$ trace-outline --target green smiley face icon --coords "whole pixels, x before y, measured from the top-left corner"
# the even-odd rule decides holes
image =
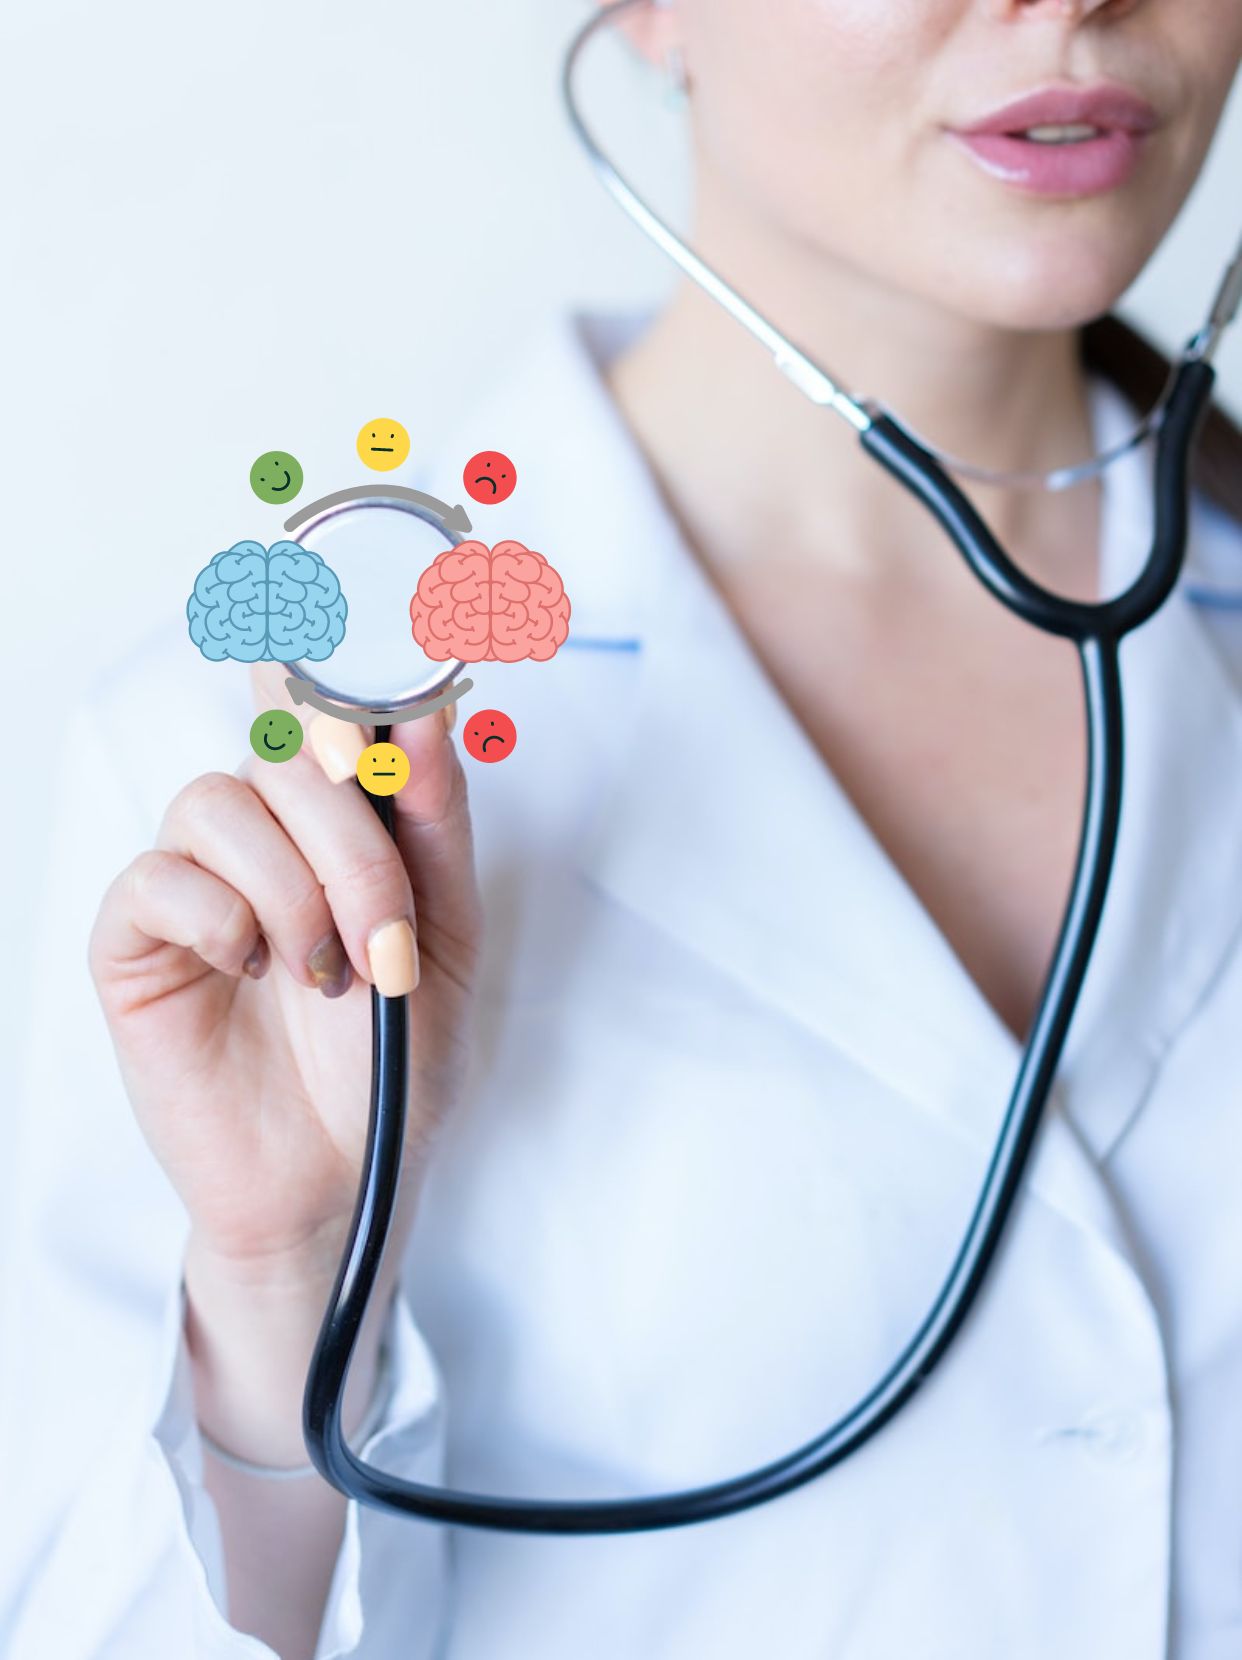
[[[270,709],[257,716],[250,730],[250,743],[253,751],[260,759],[274,763],[286,762],[299,752],[303,741],[303,729],[298,719],[286,710]]]
[[[286,451],[264,453],[254,463],[250,472],[250,487],[260,499],[273,503],[289,501],[298,495],[303,485],[303,471],[297,460]]]

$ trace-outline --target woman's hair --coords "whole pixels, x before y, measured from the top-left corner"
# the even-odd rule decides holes
[[[1145,413],[1155,405],[1172,369],[1169,361],[1149,340],[1130,325],[1111,313],[1087,325],[1082,332],[1082,358],[1087,369],[1104,377],[1140,412]],[[1203,425],[1191,472],[1193,485],[1242,525],[1242,431],[1217,403],[1212,405]]]

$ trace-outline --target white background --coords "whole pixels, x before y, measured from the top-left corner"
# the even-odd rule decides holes
[[[248,464],[260,451],[287,444],[306,467],[307,498],[357,479],[353,439],[360,422],[382,411],[403,418],[417,447],[466,402],[535,317],[569,303],[634,307],[660,295],[671,269],[614,208],[572,142],[560,108],[559,52],[584,12],[583,0],[275,0],[216,0],[196,6],[141,0],[11,5],[0,28],[0,165],[4,171],[2,330],[5,620],[0,690],[12,739],[3,828],[4,918],[0,1053],[9,1057],[18,1034],[43,865],[42,805],[48,784],[31,752],[102,667],[117,662],[150,627],[181,615],[193,575],[216,548],[216,527],[253,520]],[[1173,237],[1131,298],[1131,309],[1168,346],[1196,326],[1238,225],[1242,108],[1237,97],[1206,177]],[[638,178],[661,177],[678,129],[659,109],[659,86],[636,66],[620,62],[601,93],[610,138]],[[1242,406],[1242,339],[1235,338],[1221,361],[1234,407]]]

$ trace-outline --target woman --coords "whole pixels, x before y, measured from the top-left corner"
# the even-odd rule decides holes
[[[412,994],[414,1077],[402,1209],[345,1401],[349,1438],[386,1469],[479,1491],[586,1497],[670,1489],[737,1473],[806,1439],[859,1397],[920,1319],[960,1236],[1048,962],[1074,860],[1085,758],[1078,668],[1071,648],[1024,628],[981,592],[931,522],[702,295],[684,285],[650,326],[587,320],[545,336],[443,453],[439,479],[485,441],[532,459],[502,530],[549,552],[575,604],[571,640],[552,663],[503,669],[478,687],[517,721],[515,757],[468,773],[438,717],[397,729],[412,764],[391,847],[352,775],[364,733],[324,717],[295,761],[179,780],[185,752],[234,758],[248,718],[210,674],[173,756],[132,735],[97,759],[99,824],[159,822],[153,841],[107,889],[90,964],[134,1117],[170,1188],[131,1137],[117,1159],[135,1204],[101,1225],[97,1159],[119,1143],[69,1117],[31,1132],[26,1209],[68,1231],[75,1193],[58,1146],[86,1147],[94,1281],[63,1243],[38,1306],[73,1311],[133,1357],[104,1451],[26,1529],[14,1655],[549,1656],[1113,1656],[1218,1660],[1242,1646],[1239,1500],[1242,1234],[1231,1184],[1242,994],[1242,623],[1193,603],[1242,553],[1235,489],[1242,442],[1215,418],[1183,590],[1124,649],[1129,719],[1126,818],[1101,939],[1028,1181],[992,1279],[952,1355],[904,1415],[854,1460],[775,1505],[682,1533],[582,1541],[443,1532],[350,1505],[301,1464],[300,1389],[352,1207],[365,1129],[370,987]],[[875,8],[840,0],[682,0],[632,27],[646,56],[684,63],[698,164],[694,243],[809,352],[953,452],[995,469],[1051,469],[1117,438],[1134,415],[1102,361],[1139,402],[1152,366],[1132,338],[1096,325],[1158,246],[1198,174],[1242,54],[1242,13],[1211,0],[932,0]],[[1060,592],[1091,598],[1119,589],[1147,548],[1150,461],[1131,454],[1094,487],[1059,495],[977,487],[971,493],[1021,564]],[[132,734],[135,706],[191,708],[183,644],[113,689],[103,728]],[[1028,135],[999,149],[965,131],[1045,88],[1078,89],[1079,103],[1008,115]],[[288,705],[278,667],[254,672],[253,711]]]

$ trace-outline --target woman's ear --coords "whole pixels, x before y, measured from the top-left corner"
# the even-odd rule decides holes
[[[674,0],[636,0],[636,4],[628,5],[618,12],[612,26],[622,33],[630,45],[645,61],[657,68],[667,65],[671,55],[676,55],[681,45],[680,24]],[[599,0],[600,8],[604,9],[608,0]]]

